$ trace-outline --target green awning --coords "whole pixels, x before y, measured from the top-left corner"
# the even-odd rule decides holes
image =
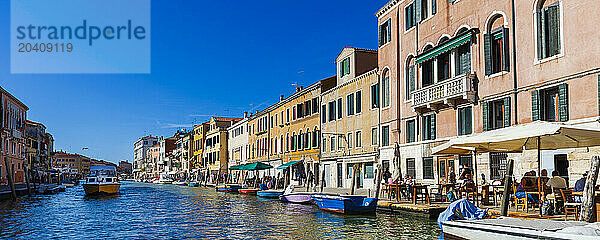
[[[242,164],[240,165],[233,166],[228,169],[233,170],[242,170],[240,168],[244,166],[245,165],[247,164]]]
[[[261,170],[273,168],[273,166],[264,163],[258,162],[254,163],[252,163],[246,164],[242,166],[241,166],[239,170]]]
[[[299,160],[295,161],[291,161],[281,165],[276,168],[278,169],[286,169],[291,166],[298,163],[302,162],[302,160]]]
[[[427,61],[436,57],[457,47],[461,45],[470,41],[472,36],[472,32],[468,32],[468,33],[462,36],[456,38],[443,45],[436,47],[430,51],[429,51],[418,56],[417,57],[415,63],[418,64],[423,63],[421,62]]]

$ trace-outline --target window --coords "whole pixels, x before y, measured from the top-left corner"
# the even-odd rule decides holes
[[[557,55],[561,52],[560,33],[560,6],[558,1],[542,8],[537,10],[537,31],[538,53],[538,59],[542,59],[550,57]],[[541,6],[544,6],[545,2],[541,2]]]
[[[434,179],[433,161],[433,157],[424,157],[423,160],[423,179]]]
[[[327,106],[326,105],[322,105],[321,110],[321,121],[322,123],[326,123],[327,119],[327,115],[326,112],[327,114],[326,108]]]
[[[340,150],[344,148],[344,142],[345,144],[344,137],[343,135],[342,135],[338,135],[338,150]]]
[[[423,131],[422,136],[423,140],[434,140],[436,137],[436,116],[435,114],[431,114],[422,117],[422,129]]]
[[[303,115],[306,116],[310,116],[312,112],[311,105],[312,107],[311,101],[309,100],[304,102],[304,111]]]
[[[382,86],[383,90],[382,95],[382,105],[384,108],[390,106],[390,78],[388,72],[383,76],[385,76],[382,80]]]
[[[472,133],[472,107],[468,107],[459,108],[458,110],[458,135],[467,135]]]
[[[408,158],[406,159],[407,163],[407,175],[413,178],[413,180],[416,176],[415,165],[415,159],[413,158]]]
[[[353,164],[347,164],[347,172],[346,170],[347,175],[347,179],[352,179],[353,175]]]
[[[484,131],[502,128],[506,126],[510,126],[510,97],[506,97],[506,98],[498,100],[488,102],[484,102],[482,105],[484,125],[483,128]]]
[[[332,121],[336,120],[336,116],[335,101],[332,101],[328,103],[329,105],[329,111],[328,116],[329,116],[328,120],[331,121]]]
[[[353,135],[352,133],[348,133],[347,135],[348,147],[349,149],[353,147]]]
[[[471,58],[470,47],[470,43],[466,43],[457,48],[455,56],[455,72],[457,76],[460,75],[467,73],[471,73]]]
[[[438,81],[442,81],[447,79],[450,78],[450,52],[446,52],[446,53],[439,55],[437,59],[437,67]]]
[[[322,147],[324,153],[327,149],[326,147],[327,139],[325,138],[322,139],[323,143],[322,141]]]
[[[391,41],[391,19],[389,19],[379,26],[379,47],[380,47]]]
[[[296,137],[295,133],[292,133],[291,142],[291,151],[295,151],[296,149]]]
[[[286,122],[289,123],[290,121],[290,109],[288,109],[290,108],[286,109]]]
[[[347,115],[349,116],[354,115],[354,94],[349,94],[351,95],[347,95]]]
[[[379,85],[377,84],[371,86],[371,107],[372,109],[380,107],[379,106]]]
[[[507,154],[505,153],[490,153],[490,179],[502,179],[504,176],[506,172],[507,160]]]
[[[304,104],[302,103],[298,104],[297,105],[297,109],[296,107],[297,113],[297,118],[299,119],[303,117],[304,115]]]
[[[567,85],[568,84],[564,83],[557,86],[545,89],[536,90],[532,92],[532,120],[555,121],[568,121],[568,92]]]
[[[407,143],[411,143],[416,141],[416,120],[414,119],[412,120],[408,120],[406,123],[406,141]]]
[[[355,142],[357,144],[355,144],[357,148],[363,147],[362,146],[362,133],[361,131],[357,131],[355,135],[356,139]]]
[[[371,133],[371,141],[372,139],[371,145],[378,145],[378,129],[376,128],[372,128]]]
[[[414,2],[412,3],[410,3],[405,9],[405,30],[407,30],[415,26],[416,25],[415,10],[414,6]]]
[[[350,57],[348,57],[346,58],[340,62],[340,77],[343,77],[349,74],[350,74]]]
[[[411,97],[412,92],[416,89],[415,72],[415,68],[414,64],[410,64],[406,69],[406,100],[411,99],[412,95]]]
[[[333,136],[331,137],[330,138],[330,151],[333,152],[335,151],[335,146],[336,148],[335,141],[335,137]]]
[[[421,74],[422,86],[425,87],[433,84],[434,82],[434,75],[433,64],[433,60],[429,60],[421,63]]]
[[[389,138],[389,126],[382,126],[381,130],[382,142],[382,146],[389,146],[390,143]]]
[[[340,99],[337,99],[337,107],[338,111],[337,118],[340,119],[344,116],[341,115],[343,115],[342,111],[343,107],[342,98],[338,98]]]
[[[365,163],[365,169],[364,178],[367,179],[373,179],[374,177],[374,168],[373,163]]]
[[[311,134],[307,128],[304,138],[305,138],[304,141],[304,147],[305,149],[309,149],[311,145],[310,143],[311,139]]]
[[[362,109],[362,93],[361,91],[357,91],[355,95],[356,95],[356,114],[357,114],[361,113]]]
[[[421,12],[417,12],[417,21],[421,22],[422,21],[428,18],[428,0],[415,0],[416,4],[416,10],[419,11]],[[419,14],[420,13],[420,16]]]
[[[509,62],[508,55],[509,57],[508,40],[508,29],[503,27],[499,27],[487,34],[484,34],[484,39],[485,67],[486,75],[489,75],[509,70]],[[495,18],[494,22],[499,21],[503,22],[504,21],[502,17],[500,17],[496,19]]]
[[[318,102],[318,98],[313,98],[312,101],[312,114],[314,114],[318,112],[318,108],[319,104]],[[325,111],[322,112],[325,113]]]
[[[459,166],[463,167],[472,168],[473,166],[472,159],[472,155],[459,155]]]
[[[304,138],[304,134],[300,131],[297,137],[297,148],[298,150],[302,150],[304,146],[303,144]]]

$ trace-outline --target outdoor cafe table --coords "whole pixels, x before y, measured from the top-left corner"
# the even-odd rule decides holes
[[[403,184],[391,183],[386,183],[386,185],[388,188],[388,199],[391,199],[392,192],[394,196],[395,196],[397,201],[399,202],[400,198],[399,197],[400,193],[400,189],[402,185]]]
[[[428,186],[426,185],[413,185],[409,187],[412,187],[413,196],[413,204],[416,204],[417,202],[417,194],[418,190],[425,190],[427,204],[430,204],[428,189]]]

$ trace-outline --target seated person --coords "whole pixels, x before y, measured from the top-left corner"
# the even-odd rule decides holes
[[[537,204],[540,202],[531,195],[532,194],[527,194],[525,190],[524,189],[520,183],[519,186],[516,191],[515,193],[515,197],[520,199],[523,198],[527,197],[528,201]]]
[[[587,178],[587,170],[584,174],[583,172],[582,178],[576,181],[574,188],[574,192],[583,192]],[[582,202],[582,197],[577,195],[575,197],[574,195],[575,202]]]
[[[475,184],[470,174],[466,174],[465,176],[465,180],[464,181],[461,185],[459,189],[463,192],[469,192],[474,191],[475,185]]]
[[[565,179],[559,176],[559,172],[556,170],[555,169],[552,173],[552,178],[551,178],[547,181],[546,186],[548,186],[554,189],[562,189],[567,188],[567,184]]]
[[[540,185],[543,186],[544,193],[546,193],[547,194],[552,192],[552,191],[551,187],[547,186],[547,182],[549,181],[548,174],[547,170],[545,169],[544,168],[541,172],[540,181]]]
[[[530,172],[525,173],[522,179],[521,178],[521,183],[520,187],[521,187],[526,191],[532,192],[536,192],[537,190],[537,184],[536,179],[534,173],[530,171]]]

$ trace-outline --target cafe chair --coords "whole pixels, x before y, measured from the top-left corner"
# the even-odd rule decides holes
[[[575,219],[578,219],[579,212],[580,206],[581,208],[582,203],[579,203],[575,202],[575,198],[573,194],[573,190],[569,189],[561,189],[561,194],[564,201],[564,203],[565,220],[567,219],[569,214],[573,214],[575,215]]]

